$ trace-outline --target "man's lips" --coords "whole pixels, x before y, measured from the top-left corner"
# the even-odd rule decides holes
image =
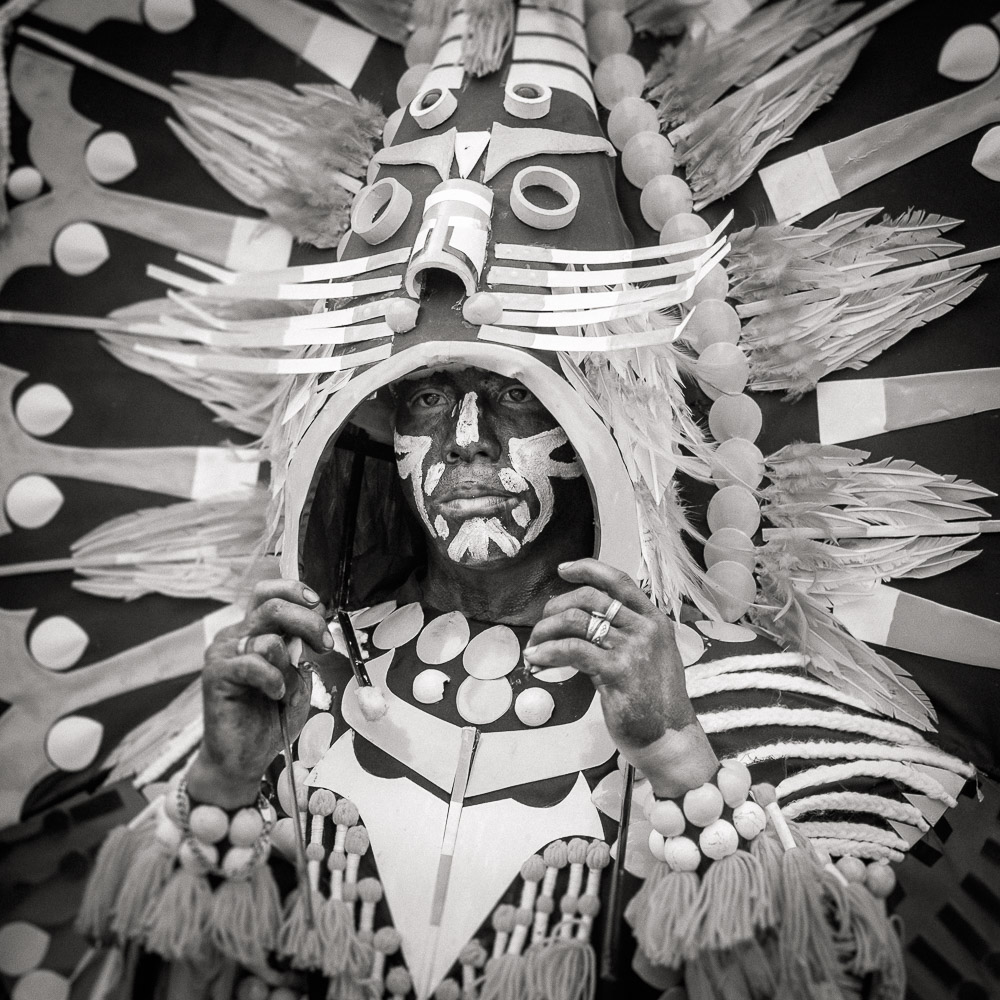
[[[512,510],[517,503],[517,498],[506,494],[480,492],[475,495],[464,494],[459,491],[452,491],[446,500],[434,502],[434,506],[444,515],[451,518],[488,517],[501,515]]]

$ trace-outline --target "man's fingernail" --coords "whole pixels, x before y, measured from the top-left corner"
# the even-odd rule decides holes
[[[284,683],[282,683],[279,689],[276,700],[280,700],[284,698],[286,691],[286,687]]]
[[[310,588],[303,588],[302,595],[307,602],[311,604],[318,604],[320,599],[318,594]]]
[[[575,560],[573,561],[568,561],[558,564],[558,569],[563,570],[575,564]]]
[[[537,649],[537,646],[532,645],[524,648],[523,653],[524,657],[527,658],[531,656]]]
[[[323,635],[323,646],[328,649],[332,648],[334,644],[334,640],[332,635],[327,631]]]

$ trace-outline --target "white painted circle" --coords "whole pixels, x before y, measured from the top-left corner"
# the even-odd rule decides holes
[[[79,661],[89,642],[89,636],[81,626],[66,616],[56,615],[45,619],[33,630],[28,641],[29,650],[32,656],[39,664],[52,670],[61,671],[73,666]]]
[[[575,676],[579,671],[575,668],[567,666],[544,668],[532,674],[533,679],[541,682],[550,684],[563,682]]]
[[[178,31],[187,26],[196,16],[193,0],[143,0],[142,11],[145,22],[156,31],[166,34]]]
[[[73,410],[72,403],[61,389],[49,383],[40,383],[30,387],[18,397],[15,407],[15,415],[22,429],[36,437],[44,437],[54,433],[62,427],[72,414]]]
[[[46,752],[53,765],[62,771],[71,772],[81,771],[89,766],[96,758],[100,748],[104,730],[102,725],[95,720],[84,716],[68,716],[54,723],[46,737]]]
[[[381,622],[396,608],[397,603],[394,599],[355,612],[350,615],[352,623],[356,629],[369,628]]]
[[[33,166],[22,166],[12,171],[7,180],[7,191],[14,200],[21,202],[30,200],[37,197],[42,191],[44,187],[44,179],[41,173]]]
[[[50,935],[35,925],[24,921],[13,921],[0,928],[0,970],[4,975],[16,977],[21,976],[34,969],[41,963],[49,946]]]
[[[85,164],[92,178],[101,184],[113,184],[132,173],[137,168],[138,163],[133,146],[127,136],[117,130],[98,133],[88,144],[85,153]]]
[[[375,647],[385,650],[398,648],[413,639],[420,631],[423,625],[424,617],[423,610],[419,603],[413,602],[395,610],[379,623],[372,637],[372,642]]]
[[[421,661],[428,664],[439,664],[448,662],[461,654],[468,644],[470,635],[470,626],[464,615],[457,610],[439,616],[425,626],[417,639],[416,652]]]
[[[41,475],[29,474],[15,481],[8,491],[5,502],[6,512],[11,521],[19,527],[27,529],[35,529],[43,526],[51,520],[62,506],[64,499],[63,494],[51,480]]]
[[[939,55],[938,71],[947,78],[962,82],[974,82],[990,76],[1000,63],[1000,40],[991,28],[983,24],[969,24],[955,31],[946,42]]]
[[[757,634],[752,629],[733,623],[702,620],[695,623],[697,627],[707,638],[721,642],[736,643],[743,643],[750,642],[757,638]]]
[[[65,226],[57,235],[53,244],[53,253],[56,264],[66,273],[75,276],[83,276],[91,273],[101,266],[111,254],[104,235],[97,226],[89,222],[78,222]]]
[[[487,680],[469,677],[459,687],[456,698],[456,704],[459,714],[469,723],[475,725],[485,725],[493,722],[502,717],[510,707],[513,699],[512,687],[506,678]]]
[[[70,984],[68,979],[60,974],[47,969],[39,969],[28,973],[14,985],[11,996],[13,1000],[68,1000],[70,992]]]
[[[486,629],[473,638],[465,650],[463,657],[463,666],[471,676],[484,680],[494,679],[507,675],[517,666],[521,656],[520,644],[515,633],[508,626],[500,624]]]
[[[697,662],[704,655],[705,643],[701,636],[690,626],[678,623],[675,627],[675,637],[683,666],[687,667]]]

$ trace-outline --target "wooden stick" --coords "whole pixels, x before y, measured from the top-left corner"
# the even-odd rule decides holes
[[[622,893],[622,885],[627,847],[632,795],[635,777],[635,767],[630,763],[625,766],[623,777],[623,796],[619,822],[618,845],[605,914],[603,939],[602,943],[600,977],[603,981],[617,981],[618,973],[620,929],[623,902]]]
[[[305,897],[308,928],[312,929],[316,926],[311,887],[307,878],[308,869],[301,815],[298,807],[297,784],[293,766],[294,760],[287,723],[286,711],[284,703],[279,702],[277,706],[278,717],[289,780],[289,784],[293,806],[292,815],[296,841],[296,864],[300,889]]]
[[[125,70],[103,59],[39,30],[26,26],[19,26],[18,33],[23,37],[38,43],[82,66],[102,74],[123,84],[173,106],[177,103],[177,98],[169,88],[149,81],[138,75]]]

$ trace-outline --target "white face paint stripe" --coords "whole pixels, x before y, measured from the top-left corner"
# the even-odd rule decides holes
[[[534,523],[528,528],[524,540],[525,545],[537,538],[551,518],[554,506],[554,494],[549,477],[569,479],[578,477],[583,473],[579,461],[561,462],[550,459],[551,453],[569,440],[560,426],[527,438],[521,439],[510,438],[508,448],[512,469],[533,487],[539,502],[539,513]]]
[[[398,473],[402,480],[410,479],[416,506],[421,519],[430,532],[432,528],[427,512],[422,484],[424,459],[433,441],[429,436],[418,436],[400,435],[394,431],[394,444]]]
[[[457,420],[455,434],[456,444],[460,447],[467,447],[479,441],[477,392],[468,392],[463,398]]]
[[[490,541],[494,542],[506,556],[513,557],[520,551],[521,543],[505,529],[498,518],[472,518],[462,523],[448,548],[448,556],[455,562],[461,563],[468,555],[473,563],[485,561],[488,555]]]
[[[445,469],[445,463],[439,462],[431,465],[428,470],[424,482],[424,492],[428,497],[432,494],[438,484]]]
[[[449,527],[445,519],[441,515],[437,515],[434,522],[434,527],[436,532],[441,539],[445,540],[449,537],[450,531]]]

